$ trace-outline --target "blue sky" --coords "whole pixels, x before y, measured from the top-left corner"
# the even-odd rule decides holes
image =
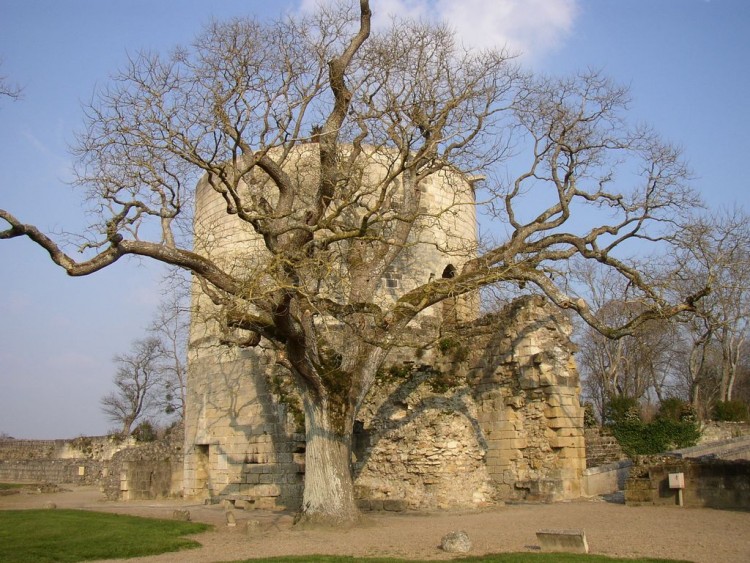
[[[694,185],[713,207],[738,204],[750,210],[750,182],[744,168],[750,151],[750,71],[750,2],[743,0],[444,0],[372,0],[373,11],[380,22],[389,11],[418,16],[448,16],[465,42],[478,45],[505,44],[522,51],[521,62],[537,71],[554,74],[592,67],[602,69],[617,81],[632,86],[632,118],[653,124],[665,137],[683,146],[695,176]],[[235,0],[0,0],[0,73],[23,86],[22,101],[0,100],[0,206],[50,232],[78,231],[87,221],[81,210],[81,195],[67,186],[71,159],[67,149],[82,121],[81,103],[125,61],[126,53],[144,49],[163,51],[179,43],[188,43],[209,19],[251,14],[264,18],[311,3]],[[18,438],[52,438],[103,433],[114,426],[100,413],[98,399],[111,389],[113,355],[127,351],[132,340],[141,337],[160,299],[160,267],[146,262],[126,261],[87,278],[69,279],[42,251],[26,241],[0,241],[0,430]]]

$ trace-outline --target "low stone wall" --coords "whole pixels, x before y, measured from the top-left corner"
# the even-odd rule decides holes
[[[76,459],[57,460],[49,459],[34,459],[30,460],[16,460],[0,461],[0,482],[13,483],[45,483],[89,485],[98,483],[107,473],[106,463],[94,460]]]
[[[109,473],[102,483],[105,496],[111,500],[134,500],[176,497],[182,495],[183,481],[183,432],[174,432],[169,439],[143,444],[122,450],[113,455],[109,463]]]
[[[727,439],[713,442],[703,443],[699,445],[669,452],[670,456],[681,458],[705,458],[729,460],[750,460],[750,436],[742,436],[740,437]]]
[[[183,464],[182,446],[184,437],[181,429],[177,429],[165,440],[143,444],[136,443],[134,439],[118,440],[107,437],[82,437],[71,440],[5,440],[0,443],[0,482],[102,485],[105,495],[110,499],[130,500],[180,496],[182,492]]]
[[[135,440],[131,437],[124,440],[113,436],[96,436],[90,437],[83,436],[73,439],[41,440],[0,440],[0,461],[11,461],[15,460],[22,461],[52,459],[88,459],[102,461],[109,460],[113,454],[122,449],[135,445]]]
[[[698,442],[698,445],[726,440],[746,436],[750,436],[750,423],[746,422],[707,422],[703,427],[701,431],[701,436]]]
[[[590,467],[583,471],[582,480],[582,492],[583,496],[591,497],[606,494],[614,493],[624,489],[633,464],[631,460],[623,460],[595,467]]]
[[[59,458],[61,452],[65,446],[66,440],[14,440],[0,440],[0,460],[4,461],[21,460],[29,460]]]
[[[625,498],[626,504],[633,505],[651,504],[656,505],[678,505],[678,490],[669,488],[669,473],[680,473],[684,474],[683,505],[689,507],[701,507],[750,510],[750,461],[676,459],[667,457],[653,457],[640,460],[631,470],[631,475],[626,484]]]

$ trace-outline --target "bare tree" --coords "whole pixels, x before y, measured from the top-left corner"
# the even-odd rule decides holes
[[[614,339],[606,336],[587,325],[578,328],[579,353],[577,357],[582,376],[585,397],[597,408],[599,416],[603,419],[606,403],[615,397],[623,396],[649,402],[654,399],[660,402],[664,398],[673,394],[676,386],[676,371],[673,366],[675,349],[678,338],[676,327],[669,319],[653,319],[643,324],[629,335]],[[573,268],[574,279],[581,295],[585,295],[596,307],[598,315],[614,324],[625,324],[640,312],[642,305],[640,299],[632,298],[626,280],[608,271],[596,267],[596,263],[584,262]]]
[[[687,318],[683,326],[686,343],[686,376],[693,405],[702,412],[708,412],[711,396],[722,401],[731,400],[739,366],[748,346],[750,307],[750,218],[742,210],[733,209],[693,220],[681,233],[681,250],[676,257],[676,282],[684,292],[709,280],[712,288],[711,294],[701,301],[694,314]]]
[[[350,468],[352,432],[356,414],[388,353],[428,308],[491,284],[510,282],[536,288],[561,308],[572,310],[597,330],[612,337],[628,335],[645,322],[691,310],[703,291],[670,303],[618,250],[625,242],[662,242],[674,216],[693,204],[678,151],[647,130],[627,128],[623,118],[627,92],[593,72],[564,79],[534,78],[521,73],[507,54],[499,51],[464,52],[446,27],[399,21],[383,33],[371,33],[369,1],[360,0],[355,8],[322,8],[315,15],[265,24],[246,19],[212,24],[190,49],[177,49],[169,58],[146,54],[134,58],[87,111],[87,127],[78,144],[80,184],[86,187],[101,219],[81,246],[91,257],[78,262],[42,232],[0,209],[0,216],[8,225],[0,238],[28,237],[48,251],[52,259],[73,276],[92,274],[127,255],[147,256],[191,271],[216,307],[235,344],[276,346],[278,362],[288,369],[303,399],[307,442],[303,518],[344,524],[358,518]],[[447,218],[460,200],[445,203],[442,212],[426,211],[424,192],[430,178],[451,175],[500,177],[499,167],[513,147],[528,150],[527,168],[510,183],[487,182],[479,194],[505,234],[480,254],[464,248],[461,268],[421,282],[387,302],[377,298],[384,274],[414,243],[424,223]],[[576,256],[597,262],[626,279],[643,306],[621,326],[609,326],[586,301],[568,290],[566,279],[569,260]],[[245,254],[229,261],[204,246],[191,248],[192,189],[202,176],[199,189],[217,194],[225,211],[254,236]],[[624,161],[630,178],[615,173]],[[299,162],[305,144],[312,159]],[[362,173],[374,161],[380,173]]]
[[[161,342],[155,338],[134,341],[130,352],[121,356],[115,356],[114,361],[118,366],[114,381],[116,390],[101,399],[102,411],[114,422],[122,425],[122,435],[130,435],[134,424],[145,416],[152,414],[157,410],[155,391],[161,383],[161,372],[160,363],[163,353]]]
[[[180,419],[184,418],[186,399],[187,367],[187,352],[188,332],[190,316],[189,305],[189,296],[185,291],[181,291],[178,286],[177,290],[170,293],[160,304],[156,315],[148,330],[152,338],[159,340],[162,357],[158,359],[159,367],[159,388],[154,391],[154,399],[162,412],[168,415],[175,415]]]

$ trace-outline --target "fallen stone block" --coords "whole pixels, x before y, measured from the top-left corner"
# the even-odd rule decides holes
[[[572,529],[564,529],[560,530],[550,529],[543,529],[536,532],[542,551],[555,552],[588,553],[588,546],[584,530]]]

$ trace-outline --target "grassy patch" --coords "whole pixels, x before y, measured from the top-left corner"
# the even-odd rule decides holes
[[[0,483],[0,491],[4,490],[19,489],[25,487],[30,485],[28,485],[20,484],[16,483]]]
[[[620,562],[635,563],[679,563],[675,560],[643,558],[637,559],[628,559],[614,558],[598,555],[587,555],[563,553],[504,553],[454,559],[453,562],[472,563],[604,563]],[[424,560],[410,560],[395,558],[367,558],[355,557],[310,555],[312,556],[279,557],[259,559],[251,559],[236,563],[353,563],[357,562],[378,563],[432,563]]]
[[[144,556],[197,547],[198,543],[180,536],[198,533],[211,527],[205,524],[198,523],[150,519],[123,515],[74,510],[13,510],[0,512],[0,562],[67,562]]]

